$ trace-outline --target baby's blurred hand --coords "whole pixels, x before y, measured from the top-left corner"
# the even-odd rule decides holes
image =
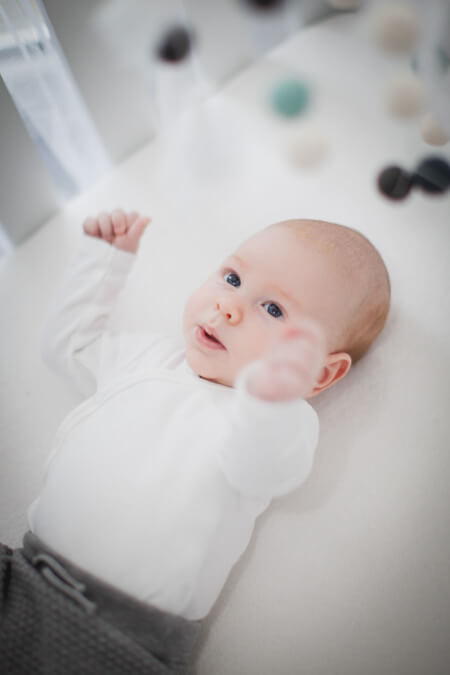
[[[86,234],[103,240],[122,250],[127,251],[132,253],[136,253],[142,235],[151,218],[143,216],[136,212],[125,213],[122,209],[116,209],[110,213],[102,212],[95,218],[89,217],[83,222],[83,229]]]
[[[255,363],[254,370],[250,372],[247,382],[247,388],[250,394],[261,399],[271,401],[281,401],[307,397],[311,393],[325,363],[327,355],[325,337],[322,329],[314,320],[305,318],[294,327],[288,328],[282,338],[271,346],[260,360]]]

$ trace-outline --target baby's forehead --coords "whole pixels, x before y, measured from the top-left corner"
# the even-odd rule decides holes
[[[337,243],[335,239],[329,236],[327,237],[311,229],[290,229],[286,227],[278,227],[278,235],[282,237],[292,245],[292,237],[299,246],[310,246],[320,253],[328,255],[337,249]]]
[[[235,251],[235,256],[245,259],[247,258],[255,263],[264,262],[269,259],[276,260],[284,266],[290,259],[292,263],[308,256],[310,264],[322,262],[321,267],[333,258],[337,250],[337,243],[332,238],[323,236],[309,229],[296,229],[278,225],[269,227],[258,232],[243,242]]]
[[[291,294],[305,294],[313,285],[321,288],[324,293],[330,288],[341,286],[341,274],[333,254],[334,248],[332,241],[328,247],[326,241],[319,241],[309,237],[298,237],[293,233],[283,228],[268,228],[251,237],[235,250],[231,257],[243,272],[251,272],[264,282],[272,282],[280,288],[287,290]]]

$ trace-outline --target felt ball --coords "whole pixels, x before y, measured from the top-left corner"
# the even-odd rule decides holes
[[[252,9],[259,10],[267,10],[278,9],[285,4],[286,0],[244,0],[244,4],[249,5]]]
[[[440,125],[433,114],[431,112],[427,112],[422,117],[420,121],[420,128],[423,139],[429,144],[435,146],[440,146],[445,144],[450,140],[449,136],[446,132]]]
[[[394,200],[400,200],[405,198],[410,191],[412,184],[412,179],[410,174],[398,166],[392,165],[381,171],[377,180],[378,188],[383,195]]]
[[[414,185],[419,187],[427,193],[444,193],[450,186],[450,165],[445,159],[438,157],[427,157],[418,166],[412,177]]]
[[[192,35],[185,26],[175,26],[170,29],[164,34],[159,43],[156,50],[157,55],[160,60],[171,63],[176,63],[185,59],[191,50],[193,40]]]
[[[423,109],[425,98],[424,88],[419,78],[412,72],[406,72],[399,75],[391,81],[387,88],[386,101],[388,111],[394,116],[406,118],[416,115]]]
[[[340,10],[347,10],[356,9],[360,4],[361,0],[327,0],[329,5],[335,9]]]
[[[296,168],[311,168],[316,166],[322,162],[328,151],[329,145],[327,140],[320,128],[310,123],[297,130],[289,139],[288,152],[288,156],[292,165]]]
[[[276,84],[271,93],[271,102],[272,106],[277,113],[284,117],[290,118],[300,116],[307,108],[310,101],[310,91],[308,86],[298,79],[291,78],[282,81]]]
[[[399,53],[409,53],[418,45],[421,34],[421,27],[420,18],[414,9],[407,2],[385,2],[382,6],[378,7],[374,13],[373,18],[373,29],[376,41],[383,48],[389,51]]]

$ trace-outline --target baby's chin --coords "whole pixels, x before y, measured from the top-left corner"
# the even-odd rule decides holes
[[[194,372],[202,379],[224,386],[229,387],[233,387],[233,383],[229,378],[225,377],[213,372],[204,369],[200,369],[196,370],[193,368]]]
[[[192,371],[199,377],[205,380],[229,387],[233,387],[233,383],[230,378],[221,374],[215,370],[212,364],[205,365],[202,361],[204,361],[196,355],[187,350],[186,357],[187,362]]]
[[[214,378],[208,377],[201,375],[199,375],[200,378],[207,381],[224,386],[232,388],[234,386],[231,384],[229,384],[223,381],[222,382],[220,378]]]

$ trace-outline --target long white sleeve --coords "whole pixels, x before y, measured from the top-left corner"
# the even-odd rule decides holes
[[[230,403],[227,412],[228,432],[220,449],[220,465],[229,482],[240,492],[256,498],[269,498],[286,494],[305,481],[312,468],[314,452],[318,443],[319,427],[318,417],[314,409],[303,399],[286,402],[269,402],[258,399],[247,392],[246,383],[249,367],[241,373],[236,384],[236,395]]]
[[[43,360],[53,370],[72,381],[83,394],[92,393],[97,379],[100,355],[100,343],[108,328],[108,323],[113,309],[135,259],[135,255],[118,249],[103,241],[87,236],[83,236],[80,246],[67,272],[52,304],[44,326],[41,342],[41,352]]]

